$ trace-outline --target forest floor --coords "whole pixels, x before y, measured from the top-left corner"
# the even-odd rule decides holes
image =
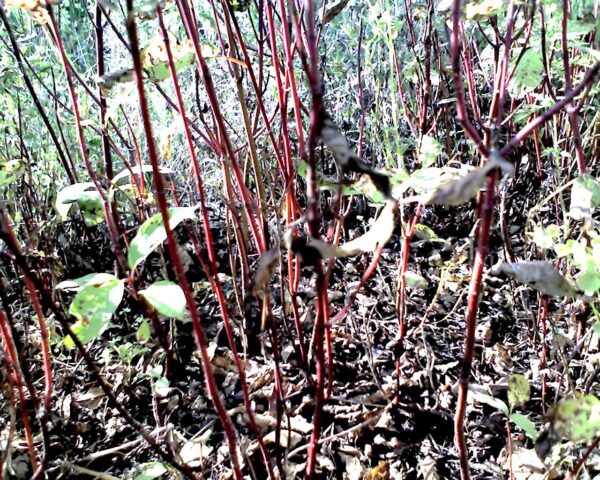
[[[427,280],[427,286],[407,289],[407,333],[403,349],[397,345],[398,321],[395,304],[401,240],[396,234],[384,250],[375,274],[356,296],[349,314],[331,325],[333,379],[324,409],[317,478],[351,479],[459,479],[459,465],[453,441],[453,420],[464,339],[466,300],[473,240],[458,222],[447,220],[445,207],[427,210],[423,218],[440,237],[417,233],[411,245],[410,268]],[[508,479],[508,431],[512,440],[514,476],[520,479],[555,478],[536,455],[533,442],[513,424],[507,432],[507,417],[493,404],[493,398],[507,401],[507,380],[510,373],[525,373],[532,385],[531,399],[521,409],[537,425],[544,426],[547,408],[559,391],[572,384],[597,390],[597,368],[578,362],[575,325],[569,316],[553,315],[557,305],[550,299],[548,328],[555,333],[547,346],[548,366],[540,371],[538,304],[535,292],[486,274],[476,337],[476,351],[466,423],[473,479]],[[121,401],[134,417],[179,452],[204,478],[225,479],[230,474],[227,448],[217,416],[205,392],[202,370],[190,323],[171,320],[167,325],[172,335],[175,355],[167,381],[161,381],[163,352],[152,340],[139,338],[139,312],[129,305],[121,310],[102,340],[89,345],[90,352]],[[61,347],[54,349],[57,370],[49,432],[48,473],[51,478],[85,478],[85,469],[123,478],[135,476],[136,466],[157,460],[127,423],[107,404],[106,397],[77,357]],[[286,478],[301,478],[311,433],[314,407],[314,374],[309,375],[298,354],[292,319],[281,320],[280,291],[272,294],[277,323],[280,358],[273,357],[272,337],[258,327],[258,305],[250,305],[245,322],[237,324],[240,351],[245,352],[247,382],[258,425],[278,467]],[[191,261],[187,266],[208,338],[216,380],[239,435],[247,474],[256,479],[267,478],[255,437],[249,432],[242,402],[240,380],[225,336],[219,310],[199,269]],[[56,233],[56,243],[69,245],[56,255],[64,265],[77,266],[61,275],[71,279],[90,271],[110,271],[108,246],[101,231],[79,231],[75,223]],[[336,262],[329,277],[332,319],[357,286],[371,259],[364,255]],[[16,287],[5,297],[16,314],[21,335],[39,335],[25,319],[33,313]],[[299,306],[307,306],[315,296],[311,268],[304,268],[298,294]],[[15,478],[29,478],[26,449],[22,445],[13,452],[12,465]],[[149,260],[145,275],[173,274],[157,252]],[[275,360],[279,361],[286,407],[279,411],[275,387]],[[491,264],[501,255],[502,239],[495,233],[491,243]],[[314,322],[309,312],[302,317],[303,333],[309,340]],[[215,233],[226,226],[215,212]],[[580,307],[573,304],[565,306],[574,319]],[[547,376],[545,393],[534,386]],[[600,458],[592,455],[589,462],[592,473]],[[521,244],[512,245],[518,256],[525,256]],[[463,208],[466,226],[473,210]],[[513,218],[513,233],[519,233],[518,218]],[[597,350],[597,344],[586,344],[587,352]],[[0,419],[4,431],[11,419]],[[231,278],[223,276],[226,292]],[[182,243],[191,253],[191,244]]]

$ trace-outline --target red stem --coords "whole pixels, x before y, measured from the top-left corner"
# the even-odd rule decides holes
[[[202,365],[209,394],[224,429],[229,449],[231,461],[235,478],[239,480],[243,479],[238,459],[237,444],[233,427],[219,394],[208,350],[208,343],[204,329],[200,320],[193,295],[177,250],[177,244],[169,223],[169,216],[164,184],[160,171],[158,157],[151,124],[148,105],[144,90],[141,60],[136,27],[133,13],[133,0],[127,0],[128,20],[126,26],[129,35],[142,120],[147,141],[148,153],[152,167],[155,189],[159,207],[167,237],[167,248],[181,287],[183,291],[191,317],[196,340],[202,361]]]
[[[190,154],[198,192],[200,199],[205,242],[210,262],[212,282],[213,287],[217,297],[227,337],[240,379],[243,395],[245,408],[251,430],[256,437],[266,466],[269,472],[270,478],[274,478],[270,457],[255,420],[249,394],[244,367],[241,361],[236,345],[235,334],[231,325],[227,305],[218,274],[217,257],[214,246],[203,184],[201,177],[200,166],[193,144],[191,133],[188,125],[184,102],[178,80],[167,31],[163,19],[162,11],[159,7],[157,11],[159,24],[165,44],[169,67],[175,91],[180,114],[182,118],[186,138]]]

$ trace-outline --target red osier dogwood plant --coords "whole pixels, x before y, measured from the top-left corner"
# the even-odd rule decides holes
[[[4,54],[0,61],[4,138],[0,153],[0,330],[3,352],[2,474],[9,478],[57,478],[62,475],[108,478],[393,478],[421,474],[428,478],[470,478],[475,458],[466,432],[488,427],[468,423],[483,407],[507,429],[488,460],[515,475],[514,450],[536,452],[546,469],[562,468],[569,479],[579,475],[600,439],[596,378],[587,376],[600,323],[595,305],[600,287],[600,234],[594,221],[600,201],[599,38],[598,4],[587,0],[394,2],[386,0],[317,2],[307,0],[62,2],[0,0]],[[494,364],[486,353],[518,339],[530,353],[509,361],[497,353]],[[411,448],[424,445],[429,436],[449,450],[437,453],[437,466],[423,467],[435,454],[423,447],[416,463]],[[90,383],[108,411],[102,414],[88,406]],[[558,323],[572,316],[577,327],[568,343]],[[73,419],[93,414],[100,424],[84,427]],[[501,327],[499,318],[511,314],[516,327]],[[134,456],[113,457],[141,445]],[[110,431],[108,414],[123,432]],[[506,392],[508,404],[490,393]],[[455,423],[442,433],[451,412]],[[77,457],[77,437],[86,455]],[[492,390],[480,392],[486,377]],[[442,335],[446,327],[461,334]]]

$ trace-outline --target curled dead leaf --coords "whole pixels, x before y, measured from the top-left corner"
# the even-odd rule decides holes
[[[378,246],[386,244],[392,236],[395,226],[395,216],[397,205],[396,201],[390,199],[369,231],[357,238],[340,246],[335,249],[335,256],[340,257],[344,257],[356,255],[360,253],[371,252],[375,251]]]
[[[349,0],[340,0],[329,8],[326,11],[323,16],[323,25],[333,20],[336,16],[340,14],[349,2]]]
[[[502,263],[496,266],[492,269],[492,273],[497,275],[501,273],[509,276],[519,282],[527,285],[543,293],[554,296],[565,296],[577,298],[581,296],[579,291],[574,283],[563,275],[550,263],[543,261],[528,261],[530,262],[508,263]]]
[[[272,248],[263,254],[262,254],[257,263],[257,268],[253,279],[252,286],[253,294],[257,295],[266,293],[275,269],[280,257],[280,251],[276,248]]]
[[[305,265],[315,265],[318,260],[323,259],[336,257],[336,250],[334,246],[322,240],[309,237],[298,237],[291,240],[290,249],[291,251],[300,256]]]
[[[325,118],[322,122],[320,134],[323,144],[330,149],[337,163],[346,171],[361,173],[367,174],[376,188],[387,198],[391,198],[391,183],[389,177],[366,164],[356,153],[349,144],[346,138],[326,114]]]

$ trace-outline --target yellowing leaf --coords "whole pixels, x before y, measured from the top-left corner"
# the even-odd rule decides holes
[[[28,11],[34,22],[42,26],[47,24],[49,20],[49,16],[45,4],[44,0],[5,0],[4,4],[6,8],[14,8],[18,7]]]
[[[514,374],[509,377],[508,384],[509,382],[508,397],[509,403],[511,410],[518,406],[522,405],[530,399],[530,385],[526,377],[521,374]]]
[[[466,15],[467,19],[478,19],[495,15],[499,14],[503,9],[503,0],[483,0],[478,2],[477,1],[473,1],[466,4]]]
[[[378,465],[372,469],[367,472],[365,476],[365,480],[391,480],[389,468],[389,463],[384,461],[380,461]]]

